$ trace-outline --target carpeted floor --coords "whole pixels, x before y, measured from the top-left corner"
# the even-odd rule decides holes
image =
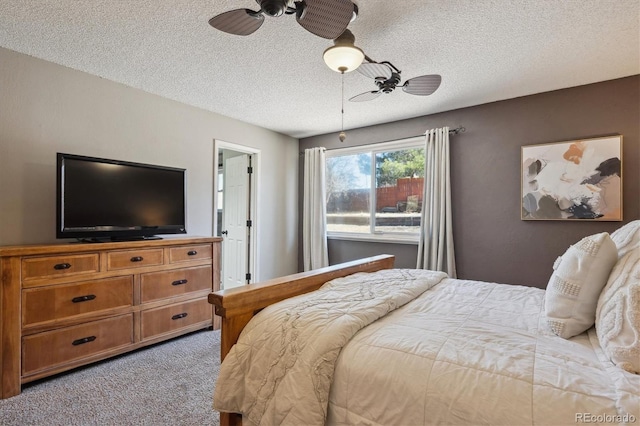
[[[25,385],[21,395],[0,401],[0,426],[15,426],[128,425],[185,425],[192,426],[219,425],[219,415],[212,407],[213,390],[219,369],[220,331],[202,331],[146,348],[32,384]]]

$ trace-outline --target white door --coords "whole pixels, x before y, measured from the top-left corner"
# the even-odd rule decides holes
[[[249,212],[249,155],[245,154],[224,160],[224,173],[223,192],[224,202],[222,232],[223,241],[222,246],[222,288],[227,289],[243,285],[247,283],[248,263],[248,229],[247,223]]]

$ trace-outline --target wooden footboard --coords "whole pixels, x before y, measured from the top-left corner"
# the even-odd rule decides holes
[[[291,275],[245,286],[211,293],[208,297],[209,302],[215,306],[215,313],[222,318],[221,333],[221,362],[238,340],[240,333],[254,315],[262,309],[272,304],[288,298],[316,290],[330,280],[360,272],[374,272],[380,270],[393,268],[395,257],[391,255],[380,255],[306,272]],[[232,413],[220,413],[220,425],[236,425],[241,424],[241,415]]]

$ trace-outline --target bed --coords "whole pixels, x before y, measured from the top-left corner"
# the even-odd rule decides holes
[[[221,352],[223,360],[214,395],[214,408],[221,412],[221,424],[333,424],[337,425],[502,424],[506,425],[593,424],[634,424],[640,420],[640,221],[632,222],[613,233],[590,236],[571,246],[556,262],[546,291],[537,288],[449,278],[442,272],[393,268],[394,256],[383,255],[210,294],[209,299],[222,319]]]

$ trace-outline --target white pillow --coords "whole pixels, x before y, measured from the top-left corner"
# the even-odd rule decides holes
[[[566,252],[554,263],[554,271],[547,286],[545,297],[545,308],[548,325],[554,333],[566,339],[582,333],[594,325],[598,299],[612,269],[618,258],[616,246],[607,232],[586,237],[568,248]]]
[[[636,220],[631,222],[630,222],[618,229],[611,234],[611,238],[616,245],[618,252],[618,259],[622,257],[632,249],[638,249],[640,246],[640,220]]]
[[[614,364],[627,371],[633,373],[640,374],[640,219],[629,223],[613,233],[612,237],[618,248],[619,258],[612,271],[608,281],[599,298],[596,313],[596,331],[601,347]]]

